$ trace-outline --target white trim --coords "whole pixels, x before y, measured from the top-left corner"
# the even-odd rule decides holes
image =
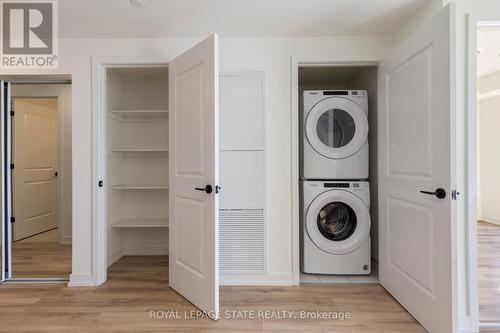
[[[500,328],[500,322],[481,322],[479,325],[479,327],[496,328]]]
[[[347,55],[334,57],[330,56],[292,56],[291,59],[291,139],[291,163],[292,167],[291,178],[291,188],[292,244],[292,279],[293,285],[300,285],[300,250],[299,227],[299,129],[298,116],[299,112],[298,79],[298,72],[299,66],[337,66],[341,67],[346,66],[377,66],[380,59],[383,59],[383,54],[368,54],[364,55],[358,54]]]
[[[94,286],[92,276],[92,274],[88,273],[86,274],[70,274],[68,285],[68,287],[93,286]]]
[[[273,274],[251,275],[220,275],[220,285],[223,286],[289,286],[294,285],[293,280],[293,275],[289,273],[271,273]]]
[[[166,66],[171,57],[133,57],[110,56],[106,57],[92,57],[92,179],[92,277],[93,285],[99,285],[105,282],[107,278],[107,235],[106,212],[106,118],[107,114],[106,103],[106,69],[114,67],[155,67]],[[104,180],[104,187],[99,189],[98,184],[98,180]]]
[[[479,314],[477,264],[477,181],[477,145],[477,131],[476,127],[477,117],[477,71],[476,67],[477,59],[477,30],[478,25],[483,24],[491,25],[491,22],[500,22],[500,13],[474,13],[468,15],[467,34],[466,90],[466,168],[466,189],[465,193],[466,211],[466,218],[465,229],[466,237],[466,273],[467,289],[466,287],[468,309],[472,331],[479,331]]]

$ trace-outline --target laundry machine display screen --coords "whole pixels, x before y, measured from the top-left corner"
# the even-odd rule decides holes
[[[356,129],[355,122],[352,116],[346,111],[339,109],[330,109],[323,113],[319,118],[316,125],[316,129],[318,137],[322,143],[331,148],[339,148],[347,145],[354,137]]]
[[[323,207],[318,214],[317,221],[317,225],[320,232],[327,239],[334,241],[341,241],[350,237],[356,229],[357,223],[356,215],[353,209],[347,204],[340,202],[331,202]]]

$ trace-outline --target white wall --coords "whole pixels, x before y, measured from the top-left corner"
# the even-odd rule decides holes
[[[59,109],[59,135],[60,149],[59,153],[60,157],[60,168],[58,171],[60,196],[62,203],[59,214],[61,220],[59,234],[60,242],[66,244],[70,244],[72,235],[72,153],[71,114],[72,110],[71,85],[13,85],[11,91],[12,97],[58,97]]]
[[[499,151],[500,135],[499,127],[500,123],[500,96],[490,97],[479,102],[477,125],[478,133],[478,182],[478,219],[493,223],[500,224],[500,206],[498,203],[498,193],[500,189],[500,155]],[[485,78],[487,80],[479,79],[479,87],[491,82],[480,82],[483,81],[492,81]],[[496,86],[491,88],[500,89],[500,80],[498,80]]]
[[[274,276],[281,281],[291,281],[292,264],[291,207],[291,125],[290,56],[295,55],[308,55],[345,57],[351,54],[369,54],[383,57],[392,42],[389,38],[375,37],[337,37],[335,38],[222,38],[220,42],[220,71],[261,71],[265,73],[266,83],[266,152],[267,196],[268,265],[270,280]],[[73,39],[60,41],[60,69],[55,72],[71,74],[73,82],[73,244],[73,273],[70,280],[74,284],[87,284],[91,278],[91,187],[97,185],[92,182],[91,167],[91,56],[176,56],[196,43],[199,39],[184,38],[180,39],[170,39],[94,39]]]

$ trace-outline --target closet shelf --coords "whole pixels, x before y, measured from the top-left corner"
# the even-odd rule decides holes
[[[168,116],[168,110],[166,109],[112,109],[108,111],[110,112],[123,117],[164,117]]]
[[[111,186],[111,189],[116,190],[123,190],[140,191],[161,190],[168,190],[168,185],[163,185],[151,184],[147,185],[143,184],[122,184],[118,185],[115,185]]]
[[[125,219],[121,219],[117,221],[112,223],[111,226],[115,228],[168,228],[168,219],[156,218],[127,218]]]
[[[114,152],[121,152],[125,153],[130,152],[168,152],[169,150],[170,149],[158,148],[116,148],[112,148],[111,151]]]

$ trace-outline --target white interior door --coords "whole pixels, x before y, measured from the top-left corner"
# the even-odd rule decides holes
[[[14,107],[15,115],[13,119],[13,201],[15,222],[13,226],[13,241],[18,240],[58,227],[58,185],[57,176],[58,154],[58,121],[57,98],[23,98],[14,100]]]
[[[219,305],[218,222],[218,148],[218,38],[214,34],[173,60],[169,65],[169,204],[169,285],[197,307],[211,315],[214,319],[218,319]]]
[[[443,333],[452,331],[452,229],[455,224],[454,203],[451,192],[455,183],[453,179],[455,165],[453,150],[454,121],[453,90],[454,84],[452,42],[454,35],[452,28],[453,7],[448,6],[400,45],[379,65],[379,117],[378,122],[379,148],[379,277],[382,285],[429,331]],[[421,193],[421,191],[435,192],[437,188],[446,191],[446,196],[440,199],[442,190],[436,195]]]

